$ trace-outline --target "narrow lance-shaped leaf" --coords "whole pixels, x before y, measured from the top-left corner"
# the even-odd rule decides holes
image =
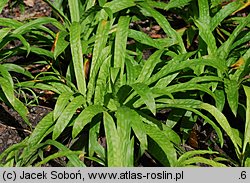
[[[94,104],[98,104],[103,105],[104,103],[104,98],[107,93],[107,88],[108,78],[110,75],[110,66],[111,56],[110,56],[106,59],[105,59],[100,69],[96,83],[95,93],[94,100]]]
[[[73,65],[74,67],[74,71],[76,79],[78,90],[84,95],[86,95],[86,84],[84,71],[83,64],[83,59],[81,43],[81,37],[80,32],[81,34],[81,28],[79,23],[75,22],[73,22],[70,28],[70,44],[72,56]]]
[[[81,161],[79,157],[80,157],[79,154],[80,152],[80,156],[81,155],[80,151],[79,153],[75,154],[74,153],[72,154],[70,153],[66,155],[66,156],[75,168],[76,167],[86,167],[84,163]],[[45,140],[47,141],[43,144],[46,145],[44,144],[48,145],[52,145],[57,148],[59,149],[57,150],[63,151],[67,151],[72,152],[69,148],[64,145],[63,144],[53,140],[48,139],[50,140]],[[83,150],[82,153],[84,153]],[[44,163],[39,163],[42,164]]]
[[[54,49],[54,59],[55,59],[68,47],[69,43],[69,42],[65,40],[65,38],[68,34],[68,32],[64,31],[60,31],[59,33],[58,31],[54,44],[55,48]]]
[[[232,111],[235,116],[237,115],[238,104],[239,96],[238,89],[238,85],[237,81],[233,80],[225,79],[224,82],[225,86],[225,90],[228,102],[230,107]]]
[[[158,49],[163,49],[161,48],[166,47],[170,45],[160,44],[155,40],[150,37],[150,36],[143,32],[138,31],[130,29],[128,33],[128,37],[132,38],[139,42],[140,43],[151,46]],[[174,43],[171,39],[168,40],[170,40]]]
[[[144,123],[141,117],[136,111],[129,108],[124,108],[127,110],[128,114],[129,117],[130,115],[131,125],[131,126],[135,134],[135,135],[139,141],[140,143],[141,148],[142,150],[146,150],[147,148],[148,142],[147,144],[147,139],[146,132],[144,127]]]
[[[6,18],[0,18],[0,25],[6,27],[13,28],[14,29],[18,28],[18,27],[23,25],[24,24],[14,19]]]
[[[87,123],[91,122],[92,118],[99,113],[103,112],[104,110],[104,108],[102,106],[98,105],[91,105],[87,107],[78,115],[78,116],[75,121],[74,126],[73,124],[73,129],[72,134],[73,138],[76,137],[85,126]]]
[[[210,19],[209,6],[209,2],[206,0],[200,0],[198,1],[199,11],[199,20],[203,23],[207,25],[208,25],[209,29],[210,27],[209,28],[210,23]]]
[[[82,154],[82,151],[75,151],[67,150],[65,151],[59,151],[53,154],[48,156],[41,161],[35,164],[36,167],[38,167],[44,164],[45,164],[51,160],[61,157],[66,157],[71,156],[69,157],[80,155]]]
[[[10,63],[7,63],[2,65],[4,67],[9,71],[10,71],[22,74],[30,78],[34,78],[32,74],[30,72],[19,65]]]
[[[135,4],[134,0],[115,0],[108,2],[103,6],[106,7],[110,8],[113,13],[115,13],[124,9],[134,6]]]
[[[69,1],[68,2],[69,8],[70,10],[71,22],[79,22],[80,18],[79,6],[78,2],[79,4],[79,0],[71,0]]]
[[[173,144],[166,136],[158,127],[146,124],[143,126],[145,126],[146,132],[149,137],[152,138],[155,143],[161,148],[164,153],[165,156],[162,156],[157,150],[156,152],[154,147],[148,149],[151,154],[157,159],[161,162],[162,162],[164,166],[175,166],[177,161],[177,156],[176,151]],[[150,144],[149,145],[150,147]]]
[[[194,151],[189,151],[185,153],[178,158],[178,165],[180,162],[180,164],[186,160],[193,157],[194,156],[198,155],[211,154],[219,154],[216,152],[205,150],[196,150]]]
[[[220,71],[224,73],[225,72],[227,68],[225,64],[226,63],[222,61],[224,60],[216,59],[207,59],[199,58],[201,59],[197,59],[185,60],[181,62],[179,61],[173,62],[170,64],[165,65],[162,69],[155,74],[150,77],[146,82],[146,84],[150,84],[154,82],[159,80],[161,78],[168,75],[170,73],[176,72],[185,68],[189,68],[193,66],[202,65],[208,65],[212,67],[216,68]]]
[[[0,97],[1,98],[7,98],[7,103],[9,102],[11,106],[15,109],[28,125],[31,127],[31,126],[27,117],[28,111],[26,107],[19,99],[15,97],[14,92],[14,84],[11,76],[6,67],[4,66],[5,64],[4,65],[0,65],[0,87],[2,91],[1,93],[3,96]],[[3,91],[3,94],[2,93]]]
[[[171,26],[165,17],[160,13],[149,6],[148,3],[144,2],[138,4],[142,7],[142,9],[152,16],[158,23],[167,35],[168,36],[172,38],[176,41],[177,41],[180,47],[180,52],[182,53],[186,53],[186,50],[183,41],[181,37]]]
[[[151,112],[155,115],[156,113],[156,109],[155,100],[151,91],[149,87],[146,85],[142,83],[135,83],[137,84],[132,84],[131,86],[135,91],[141,98]]]
[[[152,90],[152,93],[158,95],[156,96],[166,95],[172,93],[183,91],[192,90],[198,90],[203,91],[207,93],[213,97],[214,98],[215,98],[214,93],[209,89],[209,85],[205,84],[199,84],[188,82],[184,83],[182,83],[173,85],[163,88],[155,88],[155,86]]]
[[[8,0],[1,0],[0,3],[0,12],[1,14],[2,10],[4,7],[8,2]]]
[[[158,8],[166,10],[168,10],[172,8],[183,8],[183,6],[188,5],[191,0],[171,0],[167,3],[162,2],[158,1],[157,2],[153,1],[149,1],[148,3],[150,3],[148,4],[155,7]]]
[[[117,121],[117,132],[119,136],[119,140],[120,142],[119,146],[120,160],[122,164],[122,166],[129,167],[133,166],[134,152],[134,148],[131,149],[131,142],[130,138],[131,134],[131,123],[133,119],[132,119],[127,116],[130,116],[130,111],[125,107],[119,107],[116,113]]]
[[[31,149],[29,148],[34,146],[40,143],[43,139],[44,135],[53,124],[54,123],[53,118],[53,114],[52,112],[48,114],[47,114],[37,125],[33,132],[30,136],[26,143],[26,144],[30,145],[26,148],[25,147],[21,156],[21,158],[27,155]]]
[[[159,99],[158,102],[164,103],[161,107],[171,107],[181,108],[183,107],[192,109],[193,108],[199,109],[203,109],[207,111],[212,114],[220,125],[228,135],[231,139],[236,149],[237,153],[240,153],[238,145],[238,138],[234,132],[233,131],[225,116],[215,107],[207,103],[205,103],[201,101],[190,99]],[[160,108],[159,103],[158,106]]]
[[[201,22],[197,20],[196,22],[195,20],[195,23],[199,29],[199,34],[203,40],[204,40],[208,47],[207,50],[209,55],[210,54],[215,56],[217,48],[216,43],[215,37],[213,35],[208,24]]]
[[[62,113],[65,108],[69,102],[70,98],[73,94],[74,93],[65,92],[60,95],[59,96],[56,103],[54,110],[53,115],[54,120],[58,120],[57,119]]]
[[[8,35],[8,33],[13,29],[9,28],[4,28],[0,29],[0,40],[1,42],[3,38],[7,35]]]
[[[119,140],[119,136],[117,132],[115,124],[111,116],[106,112],[104,112],[103,117],[105,133],[106,137],[107,145],[107,152],[108,166],[113,167],[121,167],[121,158],[122,154],[118,151],[120,151],[119,147],[119,143],[121,143]]]
[[[147,80],[148,80],[148,77],[149,79],[156,65],[160,62],[161,62],[161,59],[160,58],[163,52],[162,50],[158,50],[154,53],[153,53],[145,63],[142,68],[141,72],[138,77],[137,82],[143,82]]]
[[[209,165],[213,167],[225,167],[227,166],[223,164],[212,160],[211,159],[207,159],[202,157],[193,157],[189,159],[184,161],[183,164],[183,166],[186,166],[194,164],[201,163]]]
[[[76,110],[84,104],[84,100],[85,100],[83,96],[81,95],[77,96],[67,105],[67,106],[63,111],[62,113],[56,122],[53,132],[52,138],[53,140],[57,138],[67,126],[69,123],[74,114],[75,114]]]
[[[242,19],[240,23],[231,34],[227,40],[227,41],[222,44],[217,51],[219,56],[221,57],[219,58],[225,59],[227,58],[229,53],[231,50],[231,46],[236,38],[240,33],[244,27],[248,25],[250,21],[250,14],[246,17],[243,18],[245,19]]]
[[[236,1],[232,2],[228,4],[218,11],[215,15],[211,20],[210,29],[212,31],[228,16],[230,15],[235,11],[241,6],[241,2],[239,1]]]
[[[250,87],[246,86],[243,86],[247,97],[246,112],[246,118],[245,127],[244,140],[243,149],[243,153],[245,153],[247,145],[248,144],[250,143]]]
[[[98,73],[103,61],[105,60],[108,55],[110,51],[110,47],[106,47],[107,42],[108,38],[108,33],[110,29],[111,23],[112,22],[105,20],[103,20],[99,22],[99,23],[96,34],[96,39],[94,45],[92,61],[91,60],[90,74],[88,86],[87,101],[89,103],[91,103],[91,100],[94,93],[96,82],[96,77]]]
[[[42,25],[51,23],[52,24],[58,28],[59,30],[63,30],[66,31],[64,26],[59,22],[56,19],[48,17],[41,17],[37,19],[36,19],[24,24],[21,26],[17,28],[13,31],[13,34],[23,34],[30,31],[32,29],[36,28],[40,28],[47,31],[49,33],[53,33],[50,29],[43,26],[44,27],[41,27]]]
[[[128,17],[123,16],[119,19],[118,23],[115,40],[115,44],[114,61],[114,67],[119,68],[120,68],[120,77],[121,87],[124,83],[123,82],[124,67],[125,63],[126,49],[127,41],[128,31],[130,20],[130,18]]]

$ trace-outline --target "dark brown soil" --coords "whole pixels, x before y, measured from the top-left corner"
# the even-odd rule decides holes
[[[19,21],[23,21],[31,19],[33,19],[44,16],[50,16],[51,12],[51,10],[49,6],[44,2],[41,0],[32,0],[30,1],[35,3],[34,4],[29,6],[24,3],[22,4],[14,4],[14,3],[10,1],[8,5],[3,10],[0,15],[0,17],[10,18],[15,19]],[[21,7],[24,6],[24,11],[19,7]]]
[[[19,142],[22,140],[32,132],[30,130],[24,122],[22,118],[20,117],[16,111],[14,111],[3,104],[1,104],[0,107],[0,153],[2,152],[11,145]],[[33,128],[37,125],[37,124],[48,112],[52,111],[52,109],[47,107],[41,106],[36,106],[32,107],[28,107],[29,111],[29,113],[28,117],[31,123]]]

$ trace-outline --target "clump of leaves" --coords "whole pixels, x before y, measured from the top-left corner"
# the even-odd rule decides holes
[[[90,0],[84,2],[76,0],[52,2],[45,0],[53,9],[56,18],[38,18],[27,23],[23,23],[12,20],[8,22],[4,19],[0,19],[0,25],[6,27],[1,30],[5,33],[0,44],[1,48],[14,39],[19,39],[23,44],[13,49],[0,51],[1,55],[5,58],[24,51],[34,53],[44,57],[49,67],[46,72],[41,73],[27,81],[17,83],[18,87],[35,88],[54,91],[58,96],[54,110],[41,120],[30,136],[20,143],[12,146],[0,155],[6,166],[27,166],[32,165],[39,166],[59,157],[67,157],[66,166],[86,166],[86,158],[104,166],[137,166],[143,154],[147,152],[163,166],[192,166],[201,163],[212,166],[225,166],[222,162],[226,158],[207,159],[201,155],[208,154],[219,154],[212,150],[196,150],[189,152],[183,152],[181,144],[184,140],[173,129],[187,113],[201,117],[214,128],[218,136],[219,144],[222,148],[224,142],[223,131],[230,137],[240,161],[241,166],[248,165],[247,149],[249,142],[248,117],[248,103],[246,110],[246,120],[243,147],[239,134],[230,125],[227,119],[222,112],[226,99],[232,111],[237,116],[239,94],[242,84],[248,84],[249,62],[249,49],[246,45],[250,38],[243,34],[249,27],[250,16],[232,19],[237,26],[232,32],[228,32],[225,40],[221,42],[215,33],[219,26],[227,22],[227,18],[240,8],[243,4],[232,2],[222,7],[214,1],[210,4],[204,0],[198,2],[189,0],[180,1],[172,0],[167,3],[151,1],[121,0],[115,0],[108,2],[104,0],[95,2]],[[142,31],[131,29],[130,24],[133,20],[152,19],[160,26],[166,37],[158,39],[154,39]],[[181,31],[174,29],[168,20],[157,8],[161,8],[168,11],[177,12],[183,7],[188,10],[181,16],[192,26],[186,27]],[[173,110],[169,115],[178,117],[160,121],[156,118],[157,111],[168,108]],[[195,51],[187,51],[185,39],[190,44],[197,33],[198,46]],[[145,48],[150,48],[153,52],[148,59],[144,60],[142,55]],[[56,148],[57,152],[46,155],[44,149],[52,146]],[[10,104],[10,94],[2,87],[3,92]],[[52,31],[45,25],[49,23],[56,27],[56,32]],[[134,40],[134,46],[128,46],[128,40]],[[240,55],[233,57],[236,50],[241,50]],[[180,115],[176,109],[187,111]],[[3,78],[11,78],[11,75],[3,74]],[[29,42],[31,37],[35,44],[31,46]],[[185,123],[193,123],[197,120],[191,119]],[[101,144],[101,139],[105,139],[107,143]],[[248,88],[245,87],[248,102]],[[202,100],[207,97],[209,102]],[[42,39],[44,46],[40,45]],[[53,46],[52,50],[47,50]],[[189,37],[191,32],[193,36]]]

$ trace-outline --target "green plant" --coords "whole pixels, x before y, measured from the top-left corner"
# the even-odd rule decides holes
[[[211,5],[205,0],[197,1],[185,0],[181,1],[173,0],[167,3],[153,1],[121,0],[115,0],[108,2],[104,0],[94,1],[90,0],[86,1],[74,0],[68,1],[56,0],[52,3],[45,0],[53,9],[56,18],[40,18],[26,23],[22,23],[12,20],[8,22],[0,18],[0,25],[6,27],[1,30],[3,34],[0,49],[16,38],[21,41],[22,45],[9,50],[1,50],[0,55],[5,58],[25,52],[39,55],[49,67],[46,72],[41,73],[27,81],[16,83],[19,88],[36,88],[53,91],[58,96],[54,110],[41,120],[30,136],[20,143],[12,146],[0,155],[0,159],[4,160],[4,166],[39,166],[59,157],[67,156],[67,166],[86,166],[81,156],[104,166],[134,166],[138,165],[140,158],[146,151],[163,166],[193,166],[202,163],[212,166],[225,166],[221,161],[229,161],[223,157],[209,159],[201,156],[205,154],[212,154],[219,156],[215,150],[196,150],[189,152],[183,151],[180,145],[187,140],[187,137],[182,137],[173,130],[176,124],[183,123],[182,119],[186,115],[191,118],[184,123],[194,124],[197,120],[197,116],[201,117],[216,130],[220,147],[224,145],[223,130],[230,137],[240,161],[239,165],[244,166],[248,165],[247,147],[249,143],[248,105],[246,111],[245,135],[243,145],[235,129],[231,127],[227,119],[222,112],[227,99],[230,109],[237,115],[239,94],[242,84],[248,84],[249,62],[249,48],[244,44],[250,39],[248,34],[244,35],[245,29],[249,29],[250,16],[240,18],[233,20],[232,27],[238,25],[233,32],[227,32],[228,38],[222,43],[214,32],[216,28],[220,29],[219,25],[225,23],[224,19],[241,7],[235,2],[231,2],[223,8],[213,0]],[[144,32],[130,28],[130,23],[135,20],[151,19],[161,26],[166,38],[154,39]],[[188,9],[182,16],[189,26],[181,31],[175,30],[166,17],[153,7],[161,8],[168,11],[179,12],[179,8],[184,6]],[[161,109],[171,109],[170,115],[175,117],[162,122],[155,117]],[[189,51],[185,44],[185,35],[190,45],[195,34],[199,42],[195,51]],[[142,59],[143,51],[148,48],[152,49],[152,55],[146,60]],[[52,146],[56,148],[56,152],[46,156],[43,149]],[[52,32],[45,24],[52,23],[59,30]],[[245,62],[231,68],[229,67],[238,60]],[[3,68],[3,78],[11,78]],[[248,104],[249,102],[249,88],[245,87]],[[134,45],[127,45],[129,38],[135,41]],[[106,139],[106,147],[99,142],[102,138]],[[4,96],[10,96],[2,85]],[[233,56],[239,49],[241,55]],[[191,11],[198,8],[199,12]],[[179,114],[178,110],[184,111]],[[29,40],[33,40],[30,45]],[[191,32],[193,36],[189,37]]]

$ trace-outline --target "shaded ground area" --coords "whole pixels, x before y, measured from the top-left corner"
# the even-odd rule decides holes
[[[27,1],[23,1],[27,3],[19,4],[14,4],[14,3],[10,1],[8,6],[6,6],[3,10],[0,15],[0,17],[2,17],[14,19],[21,21],[24,21],[29,19],[33,19],[44,16],[50,16],[51,12],[51,10],[49,6],[44,2],[41,0],[31,0]]]
[[[16,111],[14,111],[3,104],[1,104],[0,107],[0,153],[2,152],[11,145],[19,142],[25,138],[26,136],[30,134],[30,130]],[[50,108],[42,106],[35,106],[33,107],[29,107],[29,115],[28,117],[33,127],[49,112],[53,109],[50,109]]]

